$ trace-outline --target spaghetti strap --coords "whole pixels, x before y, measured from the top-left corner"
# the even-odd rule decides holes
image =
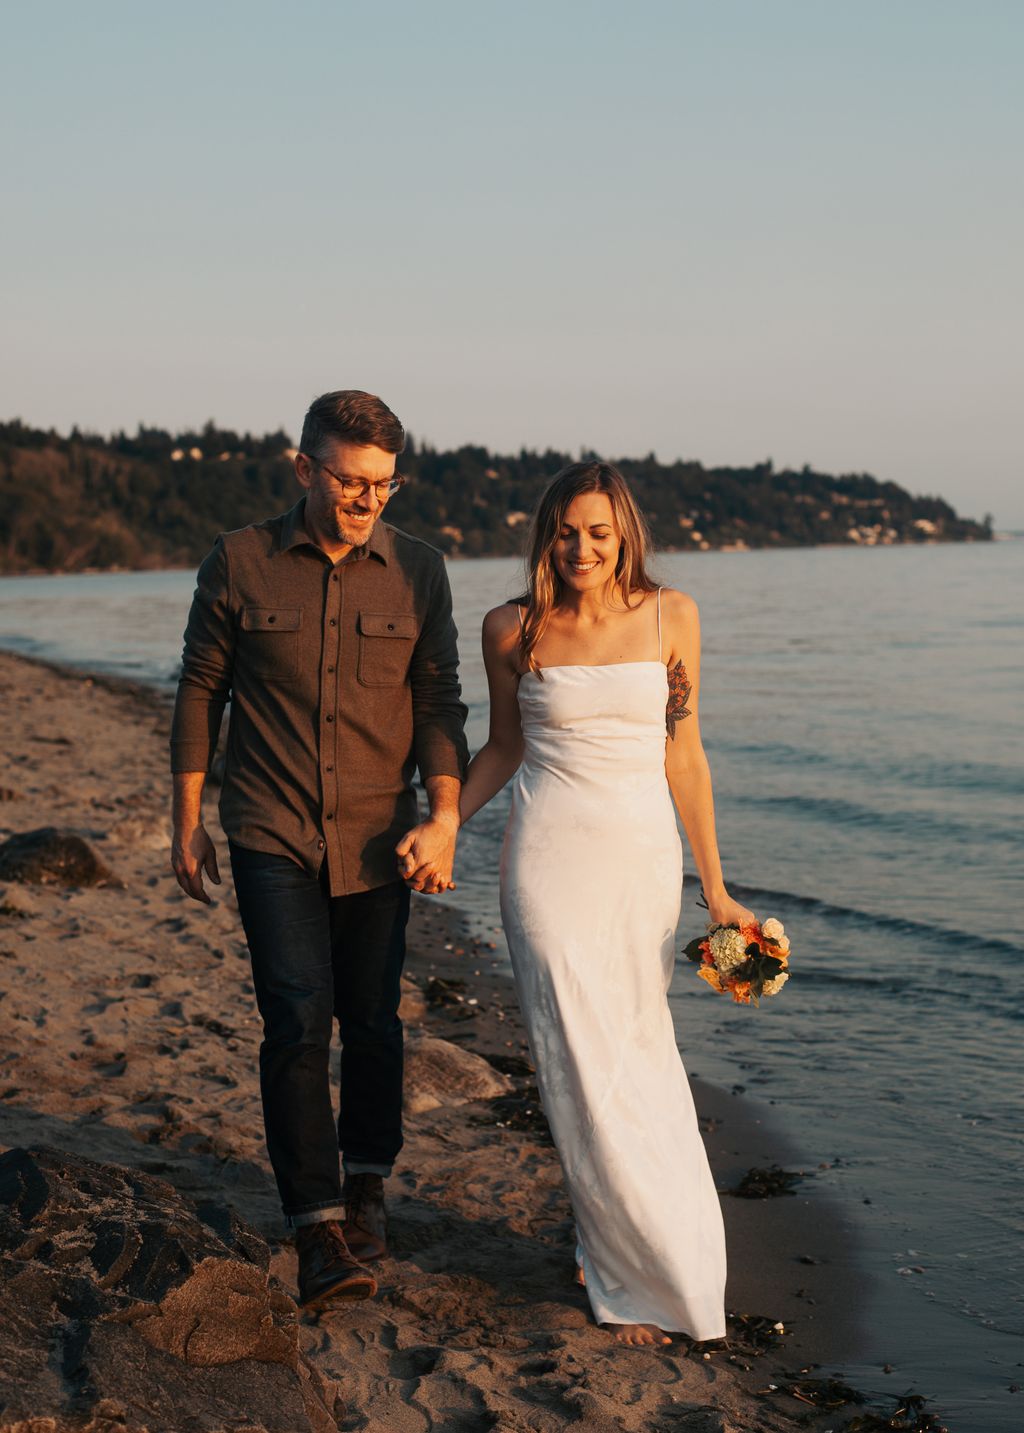
[[[657,588],[657,609],[659,649],[658,660],[663,662],[662,629],[661,598],[662,592],[662,587]]]
[[[516,608],[519,621],[521,635],[525,631],[525,626],[522,606],[516,603]]]

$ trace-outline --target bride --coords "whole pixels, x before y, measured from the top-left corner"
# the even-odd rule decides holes
[[[714,922],[752,919],[725,889],[717,847],[710,776],[698,729],[699,629],[696,603],[684,593],[656,587],[646,571],[647,540],[643,520],[620,472],[597,461],[570,465],[553,479],[534,514],[527,594],[486,614],[482,648],[491,692],[489,738],[470,765],[460,808],[465,821],[515,777],[501,865],[501,912],[545,1113],[557,1146],[576,1220],[578,1279],[585,1284],[595,1318],[626,1344],[665,1344],[676,1330],[698,1341],[724,1336],[725,1251],[721,1213],[665,997],[673,968],[683,860],[672,803],[680,815]]]

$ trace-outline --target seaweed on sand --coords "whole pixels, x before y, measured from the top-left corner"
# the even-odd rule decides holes
[[[890,1415],[871,1412],[858,1416],[843,1429],[843,1433],[892,1433],[950,1433],[945,1425],[941,1423],[937,1416],[926,1411],[927,1400],[922,1395],[908,1394],[896,1400],[897,1406]]]
[[[761,1199],[795,1194],[794,1186],[806,1177],[803,1173],[783,1170],[777,1163],[765,1168],[752,1167],[744,1174],[735,1188],[723,1192],[742,1198]]]

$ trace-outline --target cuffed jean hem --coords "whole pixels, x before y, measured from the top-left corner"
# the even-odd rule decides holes
[[[389,1164],[377,1163],[355,1160],[351,1161],[343,1160],[343,1168],[346,1175],[373,1174],[386,1178],[391,1177],[393,1166]]]
[[[343,1204],[333,1204],[291,1213],[284,1213],[284,1219],[290,1230],[332,1220],[339,1221],[343,1220],[345,1216],[345,1209]]]

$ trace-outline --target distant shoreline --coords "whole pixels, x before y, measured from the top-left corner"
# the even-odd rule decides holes
[[[258,522],[293,505],[297,497],[292,439],[284,432],[243,436],[209,422],[200,432],[171,433],[154,427],[104,437],[38,430],[16,420],[0,424],[0,570],[63,572],[199,564],[216,534]],[[804,467],[776,469],[771,459],[742,466],[707,466],[692,458],[662,462],[652,455],[614,458],[645,516],[655,549],[667,551],[754,550],[825,545],[886,545],[992,539],[993,517],[965,518],[940,496],[914,495],[898,484],[863,473],[828,474]],[[443,451],[409,437],[398,462],[406,484],[394,504],[399,526],[451,556],[520,556],[532,513],[553,475],[582,456],[550,450],[497,453],[473,444]]]
[[[863,545],[852,543],[799,543],[758,547],[739,547],[728,545],[698,549],[675,547],[658,547],[651,552],[655,561],[659,555],[684,555],[695,558],[717,553],[736,555],[824,550],[847,551],[886,549],[914,549],[972,545],[986,547],[989,542],[972,537],[922,541],[901,541]],[[120,575],[141,575],[153,572],[179,572],[194,573],[198,564],[173,563],[139,567],[121,566],[74,568],[29,568],[12,571],[0,571],[0,580],[8,578],[62,577]],[[473,555],[462,553],[444,553],[445,559],[450,562],[513,560],[524,561],[524,557],[513,553],[485,553]],[[991,542],[996,543],[1024,541],[1024,531],[993,531]]]

